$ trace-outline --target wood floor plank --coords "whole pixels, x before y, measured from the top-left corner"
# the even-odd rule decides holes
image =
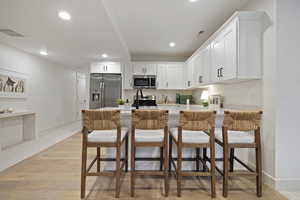
[[[80,199],[81,136],[77,134],[15,165],[0,173],[0,199],[11,200],[30,200],[35,199],[44,200],[73,200]],[[288,200],[277,192],[263,184],[263,198],[256,198],[255,177],[232,177],[229,181],[229,197],[226,199],[235,200]],[[170,188],[169,197],[165,198],[163,195],[164,182],[162,178],[155,176],[138,176],[136,182],[136,190],[135,199],[161,199],[172,200],[177,198],[176,180],[173,176],[170,181]],[[198,199],[207,200],[211,199],[210,194],[210,179],[206,177],[201,178],[193,177],[184,177],[182,181],[182,195],[181,200],[189,200]],[[113,178],[109,177],[87,177],[87,185],[86,200],[103,199],[114,199],[114,193],[115,183]],[[130,177],[129,173],[122,177],[122,184],[120,197],[123,199],[132,199],[130,196]],[[217,196],[216,200],[225,200],[222,196],[222,181],[221,177],[217,177]],[[90,149],[88,153],[89,162],[94,158],[97,152],[96,149]],[[100,154],[106,154],[102,150]]]

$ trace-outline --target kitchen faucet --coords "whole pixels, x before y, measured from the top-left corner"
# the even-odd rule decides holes
[[[141,98],[144,98],[142,90],[142,88],[138,88],[136,92],[136,109],[139,109],[139,97],[138,93],[140,92]]]

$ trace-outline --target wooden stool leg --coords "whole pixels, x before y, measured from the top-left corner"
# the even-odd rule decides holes
[[[195,159],[196,163],[196,171],[198,172],[200,169],[200,162],[199,164],[200,160],[200,148],[196,148],[196,161]]]
[[[207,156],[207,148],[203,148],[203,160],[204,164],[203,165],[203,172],[206,172],[207,170],[206,166]]]
[[[135,191],[135,154],[136,148],[134,144],[132,144],[131,153],[131,197],[134,197]]]
[[[211,194],[212,198],[215,198],[216,196],[216,177],[215,170],[216,166],[215,161],[216,163],[215,158],[215,139],[213,135],[215,134],[212,131],[210,138],[210,156],[211,178]]]
[[[86,180],[86,172],[87,156],[87,151],[86,136],[83,137],[82,154],[82,162],[81,179],[81,198],[84,198],[85,196]]]
[[[128,147],[129,137],[127,134],[125,144],[125,172],[128,172],[128,163],[129,165],[128,160]]]
[[[169,139],[169,174],[171,172],[172,166],[172,137],[170,134]]]
[[[118,198],[119,198],[120,192],[120,185],[121,171],[121,167],[120,169],[121,163],[120,165],[121,159],[121,145],[118,145],[116,149],[116,190],[115,197]]]
[[[181,172],[182,174],[181,170],[182,164],[182,148],[180,144],[178,145],[177,146],[177,155],[178,153],[177,160],[177,196],[180,197],[181,197],[181,185],[182,177]]]
[[[100,147],[97,147],[97,172],[100,172],[100,157],[101,159],[100,155],[101,157],[101,152]]]
[[[168,197],[169,189],[169,179],[168,164],[168,137],[165,137],[164,146],[163,148],[164,152],[164,170],[165,186],[165,196]]]
[[[163,169],[163,162],[164,154],[163,156],[164,152],[164,147],[160,147],[160,171],[164,170]]]
[[[257,146],[255,150],[256,152],[256,174],[257,172],[256,182],[257,196],[260,197],[262,196],[262,161],[261,148],[261,144],[259,130],[257,130],[256,133],[256,142]]]
[[[227,144],[223,143],[223,160],[224,158],[223,165],[223,196],[226,197],[228,196],[228,185],[229,171],[229,167],[228,164],[229,166],[228,150],[229,152]]]
[[[230,148],[230,159],[229,157],[230,161],[230,170],[229,168],[230,172],[233,172],[234,170],[234,148]]]

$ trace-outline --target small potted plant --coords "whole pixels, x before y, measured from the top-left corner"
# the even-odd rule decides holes
[[[120,109],[124,108],[125,101],[122,99],[117,99],[116,102],[119,106]]]

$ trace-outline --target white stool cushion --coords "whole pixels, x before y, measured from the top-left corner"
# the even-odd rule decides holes
[[[228,143],[254,143],[255,139],[254,138],[254,132],[252,131],[247,132],[245,131],[230,131],[229,129],[228,134]],[[223,142],[222,131],[222,129],[215,129],[215,138]]]
[[[183,130],[182,131],[182,142],[185,143],[195,143],[199,144],[204,143],[209,143],[209,142],[210,137],[205,132],[201,131]],[[178,140],[178,128],[173,128],[169,131],[171,131],[171,133],[176,140]]]
[[[145,129],[135,129],[135,141],[138,142],[162,142],[164,138],[164,129]]]
[[[117,138],[117,129],[113,129],[111,130],[96,130],[91,132],[93,133],[88,134],[88,142],[116,142]],[[128,132],[128,128],[122,128],[121,131],[121,142],[125,136]]]

